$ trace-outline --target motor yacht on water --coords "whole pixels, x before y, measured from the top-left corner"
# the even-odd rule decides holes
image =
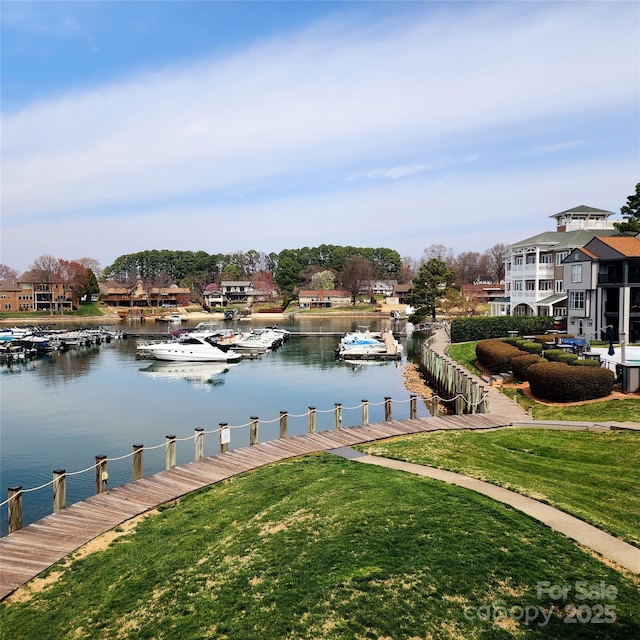
[[[196,335],[192,333],[187,333],[177,339],[159,343],[141,344],[137,346],[138,354],[151,356],[157,360],[170,361],[197,362],[239,362],[242,356],[227,345],[217,343],[213,337]]]

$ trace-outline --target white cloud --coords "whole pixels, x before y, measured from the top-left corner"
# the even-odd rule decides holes
[[[526,4],[426,5],[423,17],[405,24],[399,19],[373,25],[323,23],[298,34],[258,44],[233,56],[167,68],[62,95],[4,115],[2,145],[3,252],[44,228],[72,256],[70,237],[91,241],[91,229],[99,229],[101,260],[134,250],[181,244],[184,250],[209,241],[214,252],[251,247],[268,251],[320,241],[353,244],[359,232],[365,244],[394,246],[386,241],[390,225],[422,224],[421,212],[443,210],[417,233],[461,234],[456,212],[471,210],[501,233],[505,211],[496,204],[503,200],[526,211],[528,203],[542,200],[535,190],[547,188],[541,183],[531,185],[532,199],[503,197],[536,173],[511,164],[544,147],[555,157],[582,147],[583,136],[600,134],[580,129],[583,116],[591,123],[613,111],[627,113],[638,108],[637,7],[630,3]],[[585,192],[613,165],[626,177],[633,162],[628,146],[621,159],[605,155],[580,177]],[[411,230],[398,251],[421,253]],[[546,181],[562,174],[557,165],[544,172]],[[579,204],[572,198],[551,207],[558,210]],[[543,128],[545,143],[531,143]],[[565,132],[568,120],[580,135]],[[344,176],[367,178],[346,184]],[[240,196],[245,206],[228,204]],[[487,196],[480,201],[472,185]],[[128,220],[118,232],[115,221]],[[500,155],[508,148],[510,164]]]

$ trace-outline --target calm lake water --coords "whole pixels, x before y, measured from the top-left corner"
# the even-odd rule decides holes
[[[336,337],[294,337],[281,348],[253,360],[244,360],[221,373],[217,364],[178,365],[136,359],[136,338],[130,335],[127,339],[41,358],[28,363],[0,367],[1,432],[0,447],[0,501],[6,501],[8,486],[21,485],[24,491],[51,481],[53,469],[65,469],[68,474],[94,466],[96,455],[107,455],[109,459],[130,454],[133,443],[151,447],[164,444],[167,434],[179,438],[192,438],[195,428],[215,429],[224,421],[232,427],[230,449],[248,445],[250,417],[259,417],[259,441],[277,439],[279,411],[287,411],[290,436],[307,432],[308,412],[310,405],[317,409],[317,431],[333,429],[335,403],[343,403],[343,426],[361,424],[361,400],[369,400],[369,422],[384,420],[384,397],[393,398],[393,418],[408,418],[410,393],[404,388],[403,369],[419,353],[419,338],[400,339],[406,350],[402,362],[351,364],[335,360]],[[309,319],[279,323],[292,331],[344,332],[366,323],[373,331],[390,327],[389,319]],[[23,493],[24,525],[52,513],[52,487]],[[94,470],[67,478],[67,499],[68,505],[94,494],[95,476]],[[131,480],[131,458],[108,462],[110,488]],[[144,453],[145,476],[164,469],[164,446]],[[130,334],[155,331],[166,335],[166,324],[148,323],[144,325],[123,325],[116,327]],[[178,464],[193,461],[194,444],[192,439],[177,443]],[[218,453],[218,434],[205,434],[205,456]],[[0,508],[0,535],[7,533],[7,505]],[[241,330],[262,326],[256,321],[234,325]],[[429,416],[423,401],[418,398],[418,417]]]

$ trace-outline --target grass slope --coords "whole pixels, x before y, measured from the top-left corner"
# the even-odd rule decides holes
[[[522,514],[469,491],[400,472],[354,463],[324,453],[263,468],[188,496],[176,506],[148,518],[105,550],[74,561],[54,582],[25,601],[10,602],[2,606],[2,640],[43,638],[220,639],[291,639],[410,638],[482,640],[521,638],[602,638],[626,639],[640,636],[640,596],[637,579],[620,574],[577,548],[572,542]],[[615,588],[604,597],[589,597],[589,618],[602,616],[602,624],[575,623],[575,585],[582,580]],[[570,588],[567,599],[554,600],[536,590],[542,581]],[[540,616],[526,624],[520,619],[526,606],[529,612],[552,612],[547,625]],[[609,608],[605,617],[595,605]]]
[[[374,455],[380,455],[455,471],[499,485],[553,505],[640,547],[640,432],[609,432],[563,431],[535,429],[503,429],[488,432],[447,432],[409,436],[400,439],[358,447]]]

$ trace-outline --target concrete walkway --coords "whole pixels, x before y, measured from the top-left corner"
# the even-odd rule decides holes
[[[329,452],[350,460],[407,472],[466,488],[508,505],[526,514],[623,567],[640,575],[640,549],[613,536],[581,520],[555,508],[514,492],[464,475],[432,467],[364,454],[349,447],[343,447]]]

